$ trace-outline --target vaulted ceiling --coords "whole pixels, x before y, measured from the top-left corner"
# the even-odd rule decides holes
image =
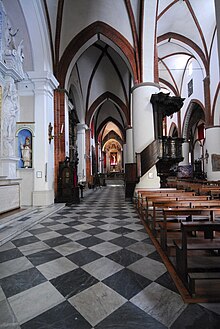
[[[73,100],[80,122],[90,125],[92,120],[97,130],[105,136],[108,131],[104,131],[109,121],[123,130],[131,124],[130,103],[130,87],[138,82],[142,82],[143,59],[141,53],[143,39],[148,32],[143,30],[143,20],[152,4],[152,0],[40,0],[42,11],[42,18],[46,23],[51,57],[54,73],[60,83],[61,87],[66,89],[70,94],[74,95]],[[155,82],[159,82],[161,86],[168,89],[172,94],[181,95],[183,77],[190,69],[190,61],[194,62],[193,68],[205,77],[209,70],[210,61],[213,53],[213,41],[216,31],[215,7],[214,0],[158,0],[155,12],[155,16],[157,23],[156,36],[157,44],[158,68],[155,66]],[[30,37],[30,32],[25,25],[22,10],[24,6],[24,0],[3,0],[5,7],[11,14],[11,19],[16,22],[18,18],[24,23],[19,26],[22,30],[25,40],[30,44],[25,48],[26,67],[30,69],[33,65],[33,51],[30,45],[33,41]]]

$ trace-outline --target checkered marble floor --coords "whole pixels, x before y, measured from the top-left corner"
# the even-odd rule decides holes
[[[125,200],[123,186],[107,186],[100,189],[88,191],[79,205],[66,206],[0,247],[0,328],[17,329],[93,329],[160,329],[164,328],[179,329],[183,328],[204,329],[220,328],[220,304],[184,304],[155,248],[144,229],[131,203]]]

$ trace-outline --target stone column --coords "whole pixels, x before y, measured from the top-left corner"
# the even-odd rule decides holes
[[[85,146],[86,140],[86,129],[88,129],[87,125],[79,123],[78,125],[77,123],[77,139],[78,155],[79,159],[78,168],[78,180],[81,181],[86,181],[86,144]]]
[[[183,166],[185,165],[189,165],[190,161],[189,163],[189,142],[184,142],[182,145],[182,152],[183,158],[184,158],[182,162],[181,162],[178,164]]]
[[[126,130],[126,155],[124,163],[133,163],[135,162],[134,155],[133,138],[133,130],[131,126],[128,126]]]
[[[140,71],[141,75],[139,83],[135,84],[132,90],[132,117],[133,137],[134,153],[139,153],[145,149],[149,144],[155,140],[153,110],[150,100],[152,94],[159,92],[160,86],[155,82],[158,78],[156,46],[156,22],[158,1],[154,0],[144,0],[142,3],[142,11],[143,15],[141,19],[140,49],[141,69]],[[147,173],[140,178],[140,182],[135,187],[143,187],[156,188],[160,187],[160,179],[157,175],[156,165],[154,165]]]
[[[90,139],[91,134],[91,130],[87,128],[85,136],[86,140],[86,145],[85,143],[86,147],[85,153],[86,167],[86,181],[89,182],[91,178],[91,137]]]
[[[147,147],[155,139],[154,132],[154,127],[153,108],[150,100],[152,93],[158,93],[159,85],[149,82],[151,83],[144,83],[134,86],[132,90],[132,96],[133,120],[133,128],[134,152],[139,153]],[[156,188],[160,187],[160,179],[157,175],[156,165],[154,165],[145,175],[140,178],[140,182],[137,184],[137,187],[143,187]]]
[[[218,46],[218,57],[220,60],[220,4],[219,0],[215,0],[216,17],[217,29]],[[219,74],[220,72],[220,64],[219,66]],[[220,61],[219,59],[218,63]]]
[[[35,73],[29,75],[32,79],[34,86],[34,107],[35,111],[34,115],[35,125],[35,136],[33,148],[33,161],[35,172],[34,184],[33,199],[33,205],[37,206],[44,205],[48,205],[54,203],[54,139],[49,143],[48,134],[48,126],[50,122],[54,127],[54,90],[57,86],[57,80],[53,76],[46,72],[43,77],[36,77]],[[56,139],[57,135],[53,138]],[[51,134],[54,134],[53,130]]]
[[[184,159],[178,165],[178,174],[177,174],[179,178],[183,178],[190,177],[192,174],[191,159],[189,157],[189,142],[184,142],[182,145],[182,155]]]
[[[124,167],[125,169],[125,164],[128,163],[127,156],[127,144],[123,144],[123,159]]]
[[[210,180],[220,180],[220,143],[217,141],[220,141],[220,126],[215,126],[207,128],[206,129],[206,135],[203,154],[204,162],[204,171],[207,172],[207,179]]]

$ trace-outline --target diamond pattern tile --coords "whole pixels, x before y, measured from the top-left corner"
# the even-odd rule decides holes
[[[98,189],[84,191],[84,197],[78,205],[65,206],[57,212],[48,216],[39,223],[20,234],[0,247],[0,327],[20,329],[128,329],[183,329],[187,328],[200,329],[210,329],[219,328],[220,318],[220,304],[184,304],[172,280],[130,201],[124,200],[124,186],[108,186]],[[35,218],[33,213],[32,219],[29,215],[19,221],[19,226]],[[8,228],[4,228],[0,233],[6,234]]]

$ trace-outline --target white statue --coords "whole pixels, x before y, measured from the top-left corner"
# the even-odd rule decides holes
[[[16,88],[14,82],[10,81],[6,84],[6,85],[4,89],[3,99],[4,117],[4,121],[3,128],[4,126],[3,133],[4,137],[14,137],[15,133],[17,117],[18,107],[18,97]]]
[[[10,23],[9,18],[7,21],[7,27],[5,28],[5,32],[4,39],[5,37],[4,54],[4,62],[7,67],[12,68],[18,72],[21,77],[24,77],[23,64],[24,60],[23,41],[22,39],[17,46],[16,41],[18,42],[19,41],[17,37],[17,36],[19,29],[13,29]]]
[[[13,30],[10,24],[9,19],[7,22],[7,28],[5,30],[5,42],[6,46],[5,53],[7,55],[14,55],[16,54],[16,50],[15,39],[14,39],[19,29]]]
[[[32,165],[31,164],[32,151],[31,148],[31,142],[29,137],[26,137],[24,146],[23,144],[20,145],[21,149],[22,158],[21,158],[23,162],[24,166],[24,168],[31,168]]]
[[[11,80],[6,83],[3,94],[3,134],[4,144],[3,142],[4,148],[3,147],[4,153],[4,155],[14,155],[14,144],[15,138],[16,124],[18,112],[18,100],[17,91],[13,80]]]

